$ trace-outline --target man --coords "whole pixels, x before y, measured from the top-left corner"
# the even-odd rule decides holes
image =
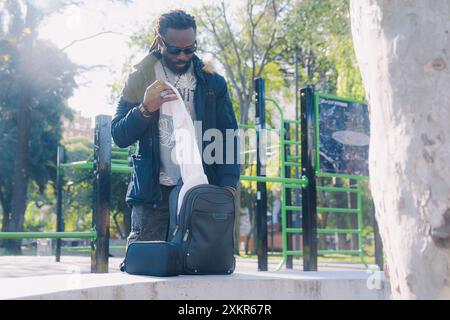
[[[134,171],[128,189],[126,201],[132,208],[132,228],[127,245],[137,240],[146,241],[165,240],[168,223],[168,195],[181,177],[179,165],[173,162],[171,156],[174,146],[172,118],[161,114],[160,109],[165,102],[176,100],[176,95],[164,81],[171,83],[179,92],[193,121],[201,121],[203,134],[207,129],[219,129],[225,138],[227,129],[237,130],[237,123],[224,78],[211,70],[193,53],[197,50],[195,18],[181,10],[174,10],[160,16],[156,28],[156,37],[148,55],[135,66],[136,70],[130,74],[122,93],[112,124],[112,135],[115,142],[119,147],[127,147],[139,140],[138,155],[133,157]],[[225,163],[227,150],[220,150],[223,154],[223,162],[208,164],[202,159],[204,171],[208,178],[208,183],[228,188],[234,195],[240,174],[237,151],[238,143],[234,139],[234,163]],[[208,144],[202,141],[200,150],[203,151]]]

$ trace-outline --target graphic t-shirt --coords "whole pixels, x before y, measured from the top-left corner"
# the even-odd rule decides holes
[[[173,117],[161,114],[159,121],[160,147],[160,184],[168,186],[176,185],[177,182],[181,176],[179,165],[173,161],[171,155],[175,145],[175,139],[172,118]],[[195,121],[196,117],[194,105],[194,94],[196,87],[196,80],[192,62],[188,71],[180,76],[172,72],[169,68],[165,67],[166,74],[164,71],[161,61],[158,61],[155,66],[156,79],[167,81],[176,87],[180,94],[193,121]]]

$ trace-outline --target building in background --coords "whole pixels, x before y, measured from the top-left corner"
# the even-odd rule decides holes
[[[94,130],[92,127],[92,119],[87,117],[83,117],[80,111],[74,111],[74,117],[72,121],[64,118],[63,121],[63,135],[64,139],[76,137],[85,137],[89,139],[93,139],[94,135]]]

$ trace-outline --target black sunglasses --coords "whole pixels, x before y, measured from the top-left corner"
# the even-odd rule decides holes
[[[193,54],[197,49],[197,41],[195,41],[193,45],[189,47],[183,48],[176,47],[170,46],[167,44],[161,35],[159,35],[159,36],[162,41],[166,51],[170,54],[177,55],[183,52],[186,54]]]

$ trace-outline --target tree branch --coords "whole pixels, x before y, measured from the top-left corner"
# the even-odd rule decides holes
[[[242,95],[242,92],[240,88],[237,84],[237,79],[233,71],[229,65],[229,63],[223,63],[227,60],[227,55],[225,46],[222,42],[216,28],[216,26],[210,15],[208,13],[206,14],[208,21],[208,22],[211,27],[211,32],[220,48],[225,61],[221,63],[223,64],[230,79],[238,92],[239,95]],[[207,8],[204,7],[205,12],[207,12]]]
[[[61,49],[60,50],[60,51],[64,51],[77,43],[85,41],[92,39],[101,35],[108,34],[113,34],[125,36],[129,37],[131,36],[120,32],[110,31],[102,31],[90,36],[72,41],[71,43]]]
[[[230,36],[231,42],[236,55],[239,75],[241,79],[241,83],[243,87],[243,91],[247,93],[247,86],[246,79],[242,71],[242,66],[241,55],[239,52],[236,42],[235,38],[231,30],[231,28],[226,15],[226,10],[224,1],[222,0],[221,3],[222,11],[226,28]]]

